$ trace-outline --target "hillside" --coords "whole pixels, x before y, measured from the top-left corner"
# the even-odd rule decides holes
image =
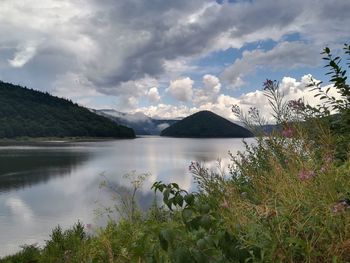
[[[49,94],[0,81],[0,138],[33,137],[112,137],[131,138],[136,137],[132,129],[116,124],[104,117],[94,114],[87,109],[79,106],[71,101],[53,96]]]
[[[140,112],[134,113],[125,113],[121,112],[111,109],[104,109],[100,110],[92,110],[92,111],[113,121],[121,125],[124,125],[133,129],[137,135],[159,135],[163,129],[168,127],[172,124],[177,122],[179,120],[167,120],[155,119],[148,116]]]
[[[227,120],[216,114],[212,112],[208,111],[201,111],[189,116],[165,129],[161,132],[161,136],[176,137],[203,138],[237,138],[252,137],[251,132],[244,128]]]

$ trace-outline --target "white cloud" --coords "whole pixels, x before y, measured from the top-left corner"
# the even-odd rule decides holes
[[[17,68],[23,67],[23,66],[35,56],[37,48],[37,44],[32,42],[29,42],[24,45],[17,48],[17,52],[14,55],[13,59],[9,59],[8,61],[11,66]]]
[[[235,116],[231,111],[232,105],[238,105],[244,112],[248,111],[250,107],[256,107],[264,118],[269,122],[273,122],[274,121],[271,114],[271,109],[268,102],[262,90],[258,90],[241,95],[240,97],[235,97],[223,94],[218,94],[215,100],[211,101],[206,100],[194,102],[192,106],[186,106],[184,105],[180,106],[161,104],[157,106],[145,107],[137,109],[152,117],[161,118],[170,118],[185,117],[198,111],[205,110],[210,110],[228,119],[237,120]],[[312,106],[316,106],[321,103],[319,97],[313,97],[318,93],[315,91],[311,91],[308,85],[312,76],[309,74],[301,77],[300,81],[291,77],[283,77],[279,87],[284,96],[285,101],[294,100],[301,98],[307,103]],[[338,98],[340,97],[335,89],[331,89],[329,94]],[[327,89],[331,85],[323,86],[323,89]],[[214,81],[210,83],[219,83]],[[215,80],[215,77],[210,79]]]
[[[190,78],[188,77],[184,77],[186,78],[182,78],[171,81],[167,91],[171,96],[180,101],[186,102],[192,99],[193,91],[192,89],[194,81]]]
[[[284,95],[285,102],[286,101],[302,99],[306,103],[312,106],[316,106],[323,103],[320,101],[320,97],[315,97],[318,91],[313,91],[308,86],[312,77],[310,74],[301,77],[300,81],[294,78],[290,77],[284,77],[281,81],[279,86],[280,90]],[[268,101],[261,90],[256,90],[256,91],[241,95],[237,104],[239,106],[246,111],[251,107],[255,107],[260,110],[261,114],[270,122],[273,122],[271,111]],[[329,95],[337,97],[335,98],[340,98],[340,95],[335,91],[337,90],[331,88]],[[328,85],[323,87],[324,91],[325,90],[332,85]],[[319,80],[314,80],[317,82]]]
[[[188,116],[191,112],[190,108],[188,106],[182,105],[173,105],[160,103],[156,106],[142,107],[135,110],[134,112],[142,112],[148,116],[153,117],[157,119],[168,119],[179,118]]]
[[[147,93],[149,101],[153,103],[158,103],[156,102],[160,101],[160,97],[157,87],[152,87]]]
[[[219,94],[221,88],[221,84],[219,79],[215,76],[214,75],[206,74],[205,76],[204,74],[202,81],[203,81],[203,85],[202,87],[195,90],[195,93],[193,101],[195,105],[200,105],[202,104],[211,102],[212,103],[216,101]]]
[[[204,90],[215,93],[216,94],[220,92],[221,84],[218,78],[215,76],[208,74],[207,74],[203,76],[203,81],[204,85],[203,90]]]
[[[222,79],[233,87],[238,87],[244,83],[242,80],[246,76],[254,72],[259,68],[268,68],[273,70],[277,70],[283,68],[296,68],[300,66],[316,66],[320,64],[319,54],[319,50],[302,42],[282,42],[269,51],[258,49],[251,51],[244,51],[241,59],[236,59],[233,64],[225,69],[222,75]]]

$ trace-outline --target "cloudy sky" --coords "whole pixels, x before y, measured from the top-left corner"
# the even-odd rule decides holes
[[[141,111],[151,116],[165,118],[185,116],[201,109],[212,110],[227,117],[232,117],[230,109],[233,103],[246,108],[253,105],[267,113],[266,103],[260,91],[262,84],[266,78],[279,80],[287,99],[303,97],[311,103],[318,103],[305,87],[311,76],[326,83],[320,51],[327,45],[336,53],[341,51],[342,45],[350,42],[350,0],[278,0],[222,1],[195,0],[5,0],[0,0],[0,79],[68,98],[84,106],[100,109],[111,108],[126,112]]]

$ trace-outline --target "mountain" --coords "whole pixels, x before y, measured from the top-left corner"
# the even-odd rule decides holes
[[[0,81],[0,138],[31,137],[112,137],[131,138],[135,137],[134,130],[114,123],[108,119],[93,113],[87,109],[76,104],[71,101],[53,96],[46,93]]]
[[[135,133],[139,135],[159,135],[162,130],[177,122],[179,120],[165,120],[155,119],[151,118],[140,112],[134,113],[135,114],[128,113],[124,113],[111,109],[103,109],[101,110],[92,110],[92,111],[113,121],[119,124],[124,125],[133,129],[134,129]]]
[[[233,123],[226,119],[212,112],[208,111],[201,111],[189,116],[165,129],[161,132],[161,136],[176,137],[201,138],[236,138],[253,137],[252,133],[246,129],[238,125]]]

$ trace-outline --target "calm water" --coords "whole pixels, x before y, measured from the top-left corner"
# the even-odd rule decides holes
[[[53,227],[59,224],[65,229],[79,220],[94,227],[100,224],[103,218],[98,218],[94,212],[96,209],[113,204],[111,191],[106,188],[99,188],[99,184],[106,178],[112,184],[119,189],[131,186],[129,181],[122,176],[134,170],[138,173],[150,173],[139,194],[140,203],[144,208],[153,201],[153,194],[150,190],[151,184],[157,180],[179,183],[182,188],[189,190],[194,188],[192,177],[188,170],[189,163],[194,160],[206,163],[209,166],[215,168],[217,158],[222,159],[222,164],[227,167],[229,162],[228,155],[229,150],[233,152],[242,149],[242,139],[184,139],[153,137],[145,137],[132,140],[118,140],[112,141],[69,143],[61,142],[39,143],[30,145],[10,146],[0,146],[0,257],[18,251],[20,245],[36,243],[40,245],[47,239]]]

